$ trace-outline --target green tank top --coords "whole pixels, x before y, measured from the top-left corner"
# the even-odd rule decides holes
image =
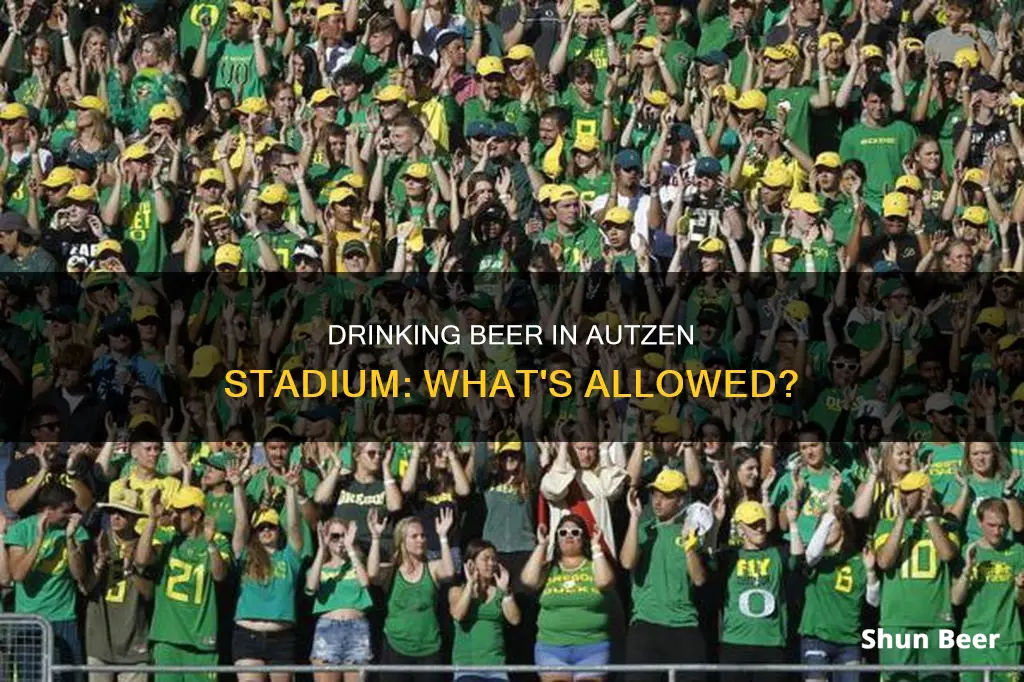
[[[319,588],[315,594],[313,613],[317,615],[341,609],[352,609],[366,612],[372,607],[372,601],[368,589],[359,583],[356,573],[351,562],[347,561],[336,567],[327,566],[321,567]]]
[[[441,644],[440,631],[436,613],[437,588],[430,574],[428,566],[424,565],[420,579],[414,583],[408,582],[396,565],[388,603],[388,614],[385,622],[384,631],[388,642],[395,651],[406,656],[428,656],[439,651]]]
[[[505,653],[503,635],[504,617],[501,606],[502,598],[498,593],[490,601],[482,602],[474,597],[467,615],[462,621],[455,622],[455,633],[452,654],[453,665],[501,665],[505,663]]]
[[[586,645],[607,641],[609,637],[609,608],[604,594],[596,588],[592,562],[587,560],[574,570],[566,570],[556,563],[553,564],[540,597],[540,610],[538,622],[538,641],[552,646]]]

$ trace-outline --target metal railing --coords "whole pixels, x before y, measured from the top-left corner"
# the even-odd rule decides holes
[[[755,665],[733,664],[628,665],[581,666],[504,665],[500,666],[416,665],[395,666],[385,665],[265,665],[243,666],[230,665],[204,666],[130,665],[52,665],[52,673],[104,673],[109,674],[131,672],[150,674],[195,674],[280,673],[307,674],[321,672],[348,673],[479,673],[592,673],[599,674],[622,673],[658,673],[667,675],[668,682],[676,682],[677,677],[685,673],[758,672],[808,673],[891,673],[902,672],[925,673],[982,673],[984,682],[991,682],[991,674],[1009,672],[1024,673],[1024,666],[939,665],[821,664],[761,664]]]

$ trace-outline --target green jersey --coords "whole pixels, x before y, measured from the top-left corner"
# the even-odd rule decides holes
[[[236,43],[225,40],[208,46],[207,58],[214,75],[214,87],[227,89],[240,101],[245,98],[265,96],[261,78],[257,72],[255,50],[252,42]]]
[[[575,272],[581,272],[581,258],[588,257],[594,262],[602,256],[602,239],[600,229],[591,221],[582,218],[575,231],[564,235],[555,223],[540,234],[540,240],[545,243],[554,244],[560,244],[562,248],[562,258],[566,266],[566,271]]]
[[[537,641],[547,645],[558,646],[574,645],[581,646],[607,641],[609,637],[609,609],[606,595],[597,588],[594,578],[593,562],[586,560],[578,567],[571,570],[562,568],[557,562],[553,561],[539,599],[540,608]]]
[[[801,538],[805,544],[809,542],[821,516],[826,510],[825,506],[833,475],[840,473],[837,469],[827,466],[816,472],[807,468],[801,468],[801,476],[805,484],[803,496],[798,502],[800,506],[800,513],[797,523]],[[793,487],[792,471],[787,471],[774,487],[771,493],[771,503],[777,509],[781,509],[789,498]],[[852,504],[855,491],[847,477],[843,476],[839,491],[841,504],[846,507]]]
[[[503,95],[493,102],[485,102],[482,97],[474,97],[467,100],[464,105],[463,114],[464,134],[468,135],[468,125],[474,121],[483,120],[493,123],[500,122],[508,122],[516,124],[519,131],[524,132],[528,131],[528,117],[524,116],[520,101]]]
[[[352,609],[365,612],[372,608],[373,604],[368,588],[360,583],[356,572],[352,564],[347,561],[337,566],[322,566],[320,573],[320,582],[319,587],[314,596],[313,614],[317,615],[341,609]]]
[[[283,269],[290,271],[294,269],[291,260],[291,256],[295,247],[300,240],[299,236],[281,225],[280,229],[260,231],[260,239],[266,241],[277,258],[278,262]],[[258,241],[250,232],[241,238],[239,246],[242,252],[243,260],[243,268],[248,271],[260,270],[259,259],[261,251]]]
[[[1023,641],[1020,613],[1015,598],[1015,576],[1024,571],[1024,545],[1006,541],[999,549],[989,549],[980,544],[976,546],[975,563],[971,570],[964,618],[961,629],[964,634],[1000,634],[999,645],[1015,644]]]
[[[910,627],[931,628],[953,623],[950,595],[951,578],[949,566],[940,560],[925,521],[914,521],[908,520],[904,528],[897,565],[884,572],[880,623],[884,627]],[[875,554],[885,545],[895,524],[894,520],[882,519],[878,524],[874,540]],[[958,545],[957,535],[943,526],[943,531]]]
[[[202,651],[216,651],[218,612],[212,572],[212,563],[205,538],[201,536],[194,538],[179,534],[172,529],[157,529],[154,535],[154,551],[158,552],[155,566],[160,572],[160,579],[155,591],[155,604],[149,639],[153,641],[187,646]],[[227,563],[232,559],[230,546],[225,536],[217,534],[214,541],[221,558]]]
[[[295,623],[295,600],[298,582],[300,578],[301,559],[289,545],[271,554],[271,572],[266,581],[260,582],[245,574],[244,570],[248,557],[248,549],[244,550],[238,562],[242,570],[239,595],[235,615],[235,620],[262,620]]]
[[[52,622],[74,620],[77,589],[70,570],[65,528],[51,527],[46,530],[36,559],[24,580],[15,582],[15,610],[19,613],[36,614]],[[5,539],[7,546],[23,548],[27,552],[36,542],[38,535],[38,514],[18,521],[8,529]],[[88,541],[90,537],[84,528],[78,527],[75,533],[75,542],[82,543]]]
[[[136,272],[154,273],[163,271],[163,264],[168,252],[168,246],[165,240],[163,231],[157,219],[156,207],[153,191],[147,188],[134,197],[122,194],[121,224],[124,229],[124,239],[133,245],[137,253]]]
[[[934,489],[938,491],[944,490],[947,484],[955,479],[955,472],[962,464],[964,453],[964,445],[960,443],[939,443],[931,441],[923,443],[916,454],[920,462],[928,464],[926,470],[931,478]]]
[[[722,642],[733,644],[772,647],[785,646],[787,634],[787,612],[784,576],[791,562],[779,547],[771,546],[763,549],[753,550],[739,548],[723,550],[720,557],[723,572],[726,576]]]
[[[847,554],[824,555],[814,566],[809,568],[804,595],[805,600],[799,629],[800,635],[840,644],[858,644],[861,636],[861,612],[867,589],[867,573],[860,551]]]
[[[638,532],[638,553],[637,562],[632,571],[633,621],[640,621],[673,628],[697,626],[697,612],[692,595],[685,549],[685,538],[681,535],[682,521],[678,518],[661,524],[652,516],[641,522]]]
[[[227,536],[232,534],[234,529],[235,517],[232,494],[230,493],[217,494],[208,492],[206,496],[206,507],[205,511],[206,515],[214,519],[216,531]]]
[[[810,100],[816,93],[814,89],[806,86],[786,88],[774,88],[766,91],[768,105],[766,112],[773,116],[779,104],[785,102],[789,103],[790,107],[786,122],[786,134],[807,154],[811,153],[810,135],[811,129],[811,109]]]

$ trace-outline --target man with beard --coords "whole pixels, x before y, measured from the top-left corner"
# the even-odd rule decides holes
[[[288,197],[288,190],[283,184],[271,184],[261,190],[255,202],[255,212],[243,213],[243,219],[249,231],[242,239],[240,245],[245,270],[261,269],[268,272],[276,272],[280,270],[290,271],[294,269],[291,259],[291,254],[299,240],[306,237],[305,231],[297,225],[287,223],[284,218]]]

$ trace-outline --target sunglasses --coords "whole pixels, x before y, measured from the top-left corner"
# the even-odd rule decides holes
[[[261,533],[269,531],[275,531],[279,528],[275,525],[271,524],[263,524],[256,528],[256,533]]]
[[[1005,330],[1001,327],[999,327],[986,323],[978,325],[979,329],[979,333],[991,333],[1001,333]]]
[[[246,445],[246,443],[241,441],[225,441],[224,444],[225,448],[234,449],[242,447]]]
[[[306,263],[304,264],[314,265],[320,262],[319,260],[306,256],[299,255],[294,257],[293,260],[295,264],[299,264]]]
[[[563,528],[558,530],[558,537],[563,538],[569,537],[576,538],[581,537],[583,533],[581,529],[577,528]]]
[[[343,539],[343,535],[339,533],[333,533],[328,535],[328,540],[331,542],[337,542]]]
[[[849,370],[854,371],[859,370],[860,366],[860,362],[853,362],[837,361],[833,363],[833,367],[838,370]]]
[[[488,82],[495,83],[499,83],[504,81],[505,77],[501,74],[490,74],[482,78],[483,80]]]
[[[228,265],[221,265],[216,268],[218,272],[237,272],[238,268],[234,266]]]

